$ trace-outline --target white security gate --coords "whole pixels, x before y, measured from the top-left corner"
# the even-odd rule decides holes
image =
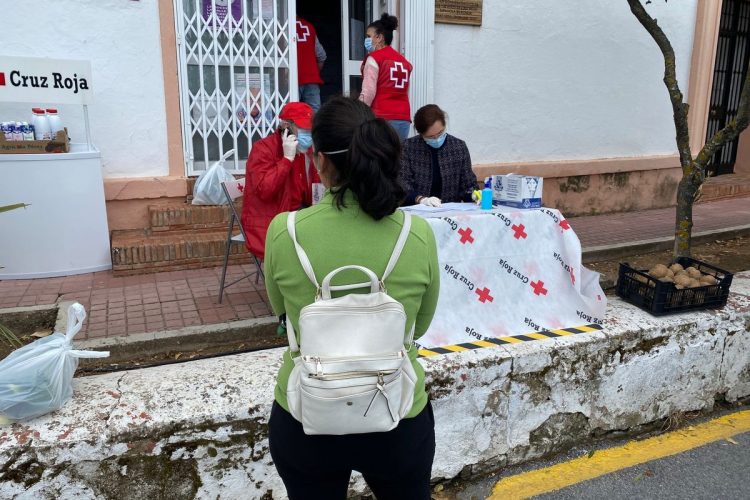
[[[183,138],[187,175],[196,175],[221,158],[225,151],[236,150],[226,167],[236,172],[244,172],[244,165],[253,142],[274,131],[279,110],[288,102],[297,99],[298,91],[296,69],[296,44],[293,36],[295,9],[295,0],[174,0],[177,38]]]

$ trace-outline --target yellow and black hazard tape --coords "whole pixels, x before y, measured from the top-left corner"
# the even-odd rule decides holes
[[[429,357],[456,352],[460,352],[482,348],[493,347],[509,344],[520,343],[568,336],[602,330],[602,326],[597,324],[589,324],[581,326],[559,329],[546,330],[541,332],[534,332],[521,335],[497,337],[445,346],[428,348],[422,348],[418,350],[418,357]]]

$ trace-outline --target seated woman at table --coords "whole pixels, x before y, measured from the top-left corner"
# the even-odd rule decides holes
[[[447,133],[446,114],[440,107],[434,104],[428,104],[417,111],[414,117],[414,125],[418,135],[407,139],[404,143],[400,162],[401,166],[401,179],[407,192],[407,196],[404,205],[421,204],[438,208],[442,202],[472,202],[472,192],[477,189],[477,179],[471,167],[470,155],[465,142]]]

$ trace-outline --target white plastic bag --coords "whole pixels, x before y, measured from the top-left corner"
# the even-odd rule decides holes
[[[223,205],[228,203],[221,187],[221,182],[227,181],[231,182],[235,178],[222,166],[225,160],[235,153],[233,149],[226,152],[219,161],[215,163],[199,176],[195,183],[194,187],[192,205]]]
[[[108,351],[81,351],[72,349],[72,339],[80,330],[86,315],[85,310],[81,304],[75,302],[68,310],[67,334],[56,332],[14,351],[0,362],[0,420],[4,418],[13,421],[36,417],[60,408],[72,395],[72,379],[80,358],[101,358],[110,356]]]

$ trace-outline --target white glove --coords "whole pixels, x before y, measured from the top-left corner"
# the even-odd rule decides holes
[[[435,207],[437,208],[442,206],[441,201],[439,198],[435,197],[422,197],[419,203],[426,206],[431,207]]]
[[[292,162],[296,155],[297,151],[298,143],[296,135],[290,133],[288,128],[283,130],[282,135],[282,139],[283,155]]]

